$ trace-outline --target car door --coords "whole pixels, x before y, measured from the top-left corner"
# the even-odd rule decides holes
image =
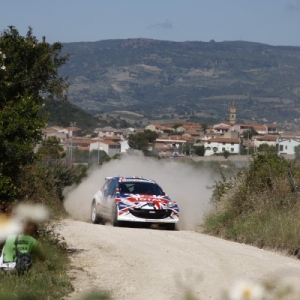
[[[96,201],[97,205],[97,210],[99,214],[101,214],[102,217],[105,217],[107,208],[106,209],[107,201],[108,189],[112,179],[107,179],[109,180],[106,180],[101,188],[101,189],[98,190],[95,196]]]
[[[116,179],[112,179],[109,183],[109,184],[105,192],[103,199],[103,203],[105,207],[105,213],[107,218],[109,218],[111,215],[112,209],[115,202],[116,193],[117,181]]]

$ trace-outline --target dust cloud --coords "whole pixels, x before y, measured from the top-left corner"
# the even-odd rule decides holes
[[[196,169],[189,165],[177,162],[173,160],[158,160],[140,155],[141,156],[124,156],[118,160],[113,160],[95,169],[91,170],[88,176],[79,186],[65,190],[65,198],[64,205],[66,210],[73,218],[85,221],[89,221],[90,217],[91,204],[93,197],[97,190],[101,188],[104,182],[105,176],[142,176],[156,181],[171,198],[178,203],[180,211],[180,221],[178,225],[179,229],[193,229],[195,225],[201,223],[205,214],[210,210],[210,201],[212,189],[207,188],[212,186],[217,178],[217,174],[213,174],[208,170],[202,169]]]

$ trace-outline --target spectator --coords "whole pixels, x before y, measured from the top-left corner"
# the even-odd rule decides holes
[[[6,240],[6,241],[2,250],[2,254],[0,258],[0,268],[4,271],[10,272],[14,272],[16,263],[16,248],[15,250],[16,239],[17,237],[17,247],[19,251],[23,253],[27,253],[31,254],[33,261],[37,258],[43,261],[46,259],[46,255],[42,246],[37,240],[38,236],[38,228],[37,224],[31,221],[24,221],[24,227],[23,234],[15,235],[9,235]]]

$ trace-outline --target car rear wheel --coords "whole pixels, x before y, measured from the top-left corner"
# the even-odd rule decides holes
[[[97,203],[93,202],[91,212],[91,222],[94,224],[99,224],[101,220],[100,216],[98,215],[97,210],[96,204]]]

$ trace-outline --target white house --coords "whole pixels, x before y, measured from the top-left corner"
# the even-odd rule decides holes
[[[221,124],[214,125],[213,129],[214,133],[219,133],[223,134],[231,130],[232,126],[230,125],[225,124],[221,123]]]
[[[210,156],[219,153],[224,153],[222,152],[227,151],[231,154],[236,154],[240,153],[240,139],[238,138],[213,138],[209,140],[208,140],[204,143],[205,151],[205,156]]]
[[[278,147],[278,153],[281,154],[295,155],[294,147],[300,145],[300,137],[292,136],[282,136],[277,139]]]
[[[100,151],[104,151],[111,157],[115,155],[120,153],[120,145],[118,142],[114,142],[109,140],[100,140],[90,143],[90,145],[89,150],[91,151],[95,150]]]
[[[54,126],[46,128],[43,131],[43,136],[45,139],[49,137],[54,136],[58,138],[62,141],[65,141],[67,138],[68,134],[68,130],[58,126]]]
[[[187,143],[188,139],[181,136],[164,136],[166,137],[157,138],[155,141],[154,147],[155,149],[158,153],[162,153],[166,152],[170,154],[171,155],[177,154],[181,154],[183,153],[184,145]]]
[[[253,136],[252,139],[254,143],[254,147],[257,148],[262,144],[267,144],[268,146],[272,146],[276,147],[278,136],[279,135],[265,135],[263,136]]]
[[[128,140],[124,140],[119,142],[120,146],[120,152],[122,153],[126,153],[129,148],[130,148],[128,144]]]

